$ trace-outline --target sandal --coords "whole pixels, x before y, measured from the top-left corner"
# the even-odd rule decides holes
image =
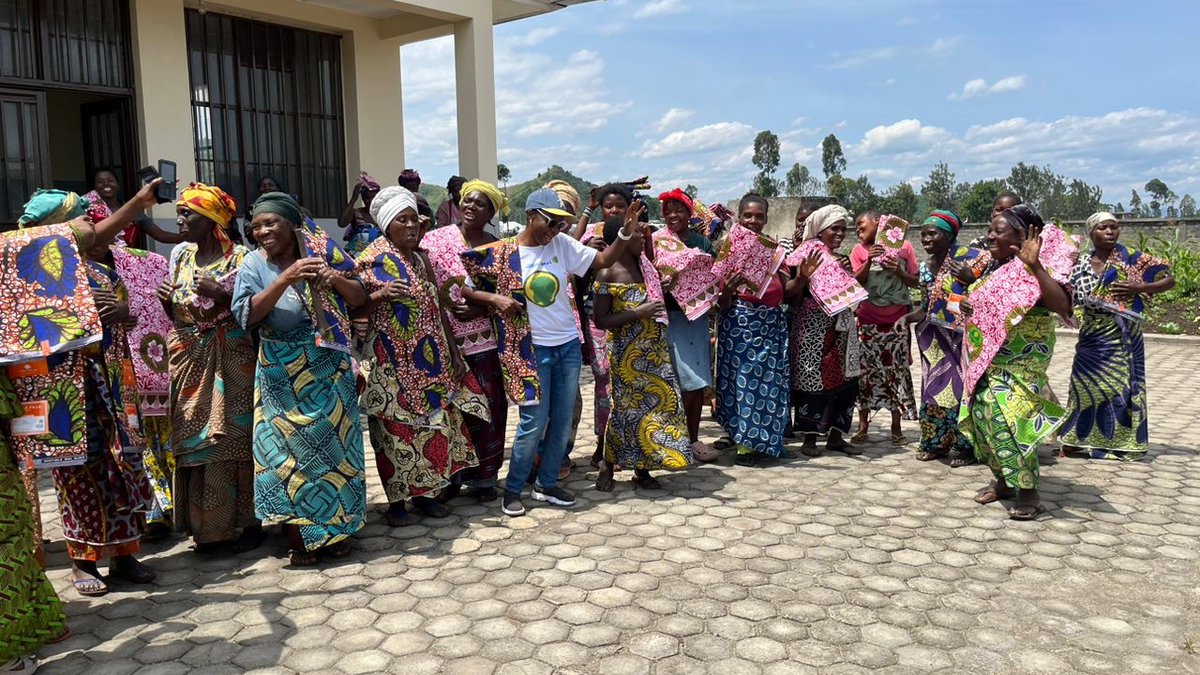
[[[810,445],[806,443],[801,447],[800,452],[804,455],[811,458],[820,457],[823,455],[823,451],[814,444]]]
[[[723,436],[716,441],[712,446],[716,451],[724,451],[733,448],[735,444],[731,437],[727,436]]]
[[[857,432],[850,437],[850,442],[856,444],[862,444],[867,442],[869,438],[869,431],[864,429]]]
[[[100,597],[106,595],[110,589],[99,577],[85,571],[76,568],[73,573],[86,575],[82,578],[72,579],[71,583],[79,594],[86,597]]]
[[[916,453],[916,460],[923,462],[931,461],[939,459],[939,455],[935,453],[927,451],[920,451]]]
[[[261,526],[256,527],[245,527],[239,537],[230,544],[230,550],[235,553],[244,553],[258,548],[267,538],[267,534]]]
[[[1022,521],[1031,521],[1036,519],[1047,511],[1041,503],[1032,504],[1026,503],[1016,505],[1008,511],[1009,518],[1013,520]]]
[[[389,527],[396,528],[406,527],[413,524],[412,517],[408,514],[402,502],[397,505],[389,506],[384,515],[385,522]]]
[[[462,485],[458,483],[451,483],[442,490],[437,497],[437,501],[443,504],[447,503],[457,497],[458,497],[462,490]]]
[[[661,484],[658,479],[647,473],[635,475],[632,481],[635,486],[647,490],[659,490],[663,489]]]
[[[351,543],[348,539],[344,539],[336,543],[325,547],[320,551],[332,559],[341,559],[347,557],[352,551]]]
[[[315,552],[305,551],[292,551],[289,555],[289,560],[292,567],[316,567],[319,563],[319,558]]]
[[[890,440],[893,445],[898,446],[902,446],[908,444],[909,440],[901,433],[892,433],[890,436]]]
[[[613,491],[615,487],[615,482],[612,468],[604,462],[601,462],[600,471],[595,484],[595,489],[600,492],[608,493]]]
[[[706,444],[700,441],[696,441],[691,444],[691,450],[693,459],[697,462],[710,462],[715,461],[720,458],[720,453]]]
[[[115,559],[110,565],[109,572],[110,576],[124,580],[134,584],[147,584],[153,582],[158,575],[155,571],[131,556],[123,556]]]
[[[994,482],[978,491],[973,500],[977,503],[983,505],[989,504],[1004,499],[1009,499],[1015,496],[1015,491],[1011,488],[1006,487],[1003,491]]]
[[[435,499],[424,497],[414,497],[413,504],[424,516],[435,519],[446,518],[450,516],[450,511]]]
[[[575,466],[574,460],[570,460],[561,466],[558,472],[558,481],[564,481],[568,479],[572,470]]]
[[[973,455],[965,454],[958,451],[951,451],[948,456],[949,460],[949,466],[952,468],[960,468],[974,464],[975,460]]]
[[[830,441],[825,445],[827,450],[841,452],[849,456],[859,456],[863,454],[862,450],[854,446],[847,443],[843,440],[841,443],[835,444]]]
[[[37,670],[40,664],[35,656],[27,655],[16,657],[9,662],[4,664],[0,664],[0,673],[17,673],[25,675],[30,675]]]

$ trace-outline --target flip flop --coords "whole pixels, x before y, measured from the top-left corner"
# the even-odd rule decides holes
[[[102,597],[110,592],[109,587],[99,578],[89,574],[87,578],[79,579],[73,579],[71,582],[77,592],[81,595],[87,597]]]
[[[926,462],[935,460],[939,458],[939,455],[931,452],[925,451],[918,451],[915,458],[919,461]]]
[[[316,553],[308,551],[292,551],[289,555],[289,561],[291,566],[296,567],[316,567],[319,563],[319,559]]]
[[[1030,521],[1035,520],[1047,511],[1041,503],[1037,504],[1019,504],[1008,510],[1008,515],[1011,520],[1024,521]]]
[[[347,557],[352,551],[352,547],[349,540],[344,539],[336,543],[328,546],[320,551],[332,559],[339,559]]]
[[[891,434],[890,438],[891,444],[897,446],[901,446],[905,445],[909,442],[907,438],[901,433],[899,434]]]
[[[1007,493],[1001,494],[994,483],[979,490],[974,498],[975,502],[982,505],[993,503],[1002,499],[1009,499],[1016,495],[1012,493]]]
[[[859,431],[852,435],[850,439],[850,443],[859,444],[866,443],[869,438],[869,432],[865,430]]]

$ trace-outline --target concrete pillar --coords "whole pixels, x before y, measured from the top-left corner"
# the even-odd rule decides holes
[[[196,179],[196,171],[186,39],[184,0],[131,0],[130,9],[136,98],[135,105],[139,131],[137,165],[155,164],[160,158],[177,162],[180,185],[186,185]],[[164,204],[153,208],[152,213],[155,218],[174,219],[175,204]]]
[[[496,181],[497,152],[496,105],[493,54],[493,25],[491,3],[482,3],[474,17],[454,24],[459,162],[459,175],[469,178],[480,178],[492,182]]]
[[[347,156],[347,178],[352,185],[361,171],[366,170],[384,185],[393,184],[404,167],[404,143],[399,40],[379,38],[373,30],[356,30],[343,41],[344,109]]]

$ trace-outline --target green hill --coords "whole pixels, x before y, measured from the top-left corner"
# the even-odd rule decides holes
[[[505,190],[509,200],[511,213],[510,219],[523,223],[525,222],[524,204],[530,194],[552,180],[564,180],[578,191],[585,206],[590,192],[597,184],[578,177],[560,166],[553,165],[532,179],[521,183],[511,184]]]

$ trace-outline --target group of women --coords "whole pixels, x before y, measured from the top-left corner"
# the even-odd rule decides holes
[[[1026,520],[1039,515],[1037,448],[1059,432],[1065,449],[1101,458],[1137,459],[1147,444],[1144,356],[1139,322],[1146,298],[1173,285],[1166,264],[1120,245],[1117,218],[1102,212],[1087,220],[1093,253],[1078,256],[1068,240],[1012,194],[998,198],[982,249],[957,244],[961,221],[950,211],[933,211],[919,229],[927,260],[919,263],[910,244],[888,251],[876,241],[885,213],[853,215],[840,206],[802,207],[796,218],[795,253],[769,271],[755,290],[747,282],[753,270],[725,266],[701,312],[675,299],[679,272],[654,265],[657,250],[688,250],[700,258],[728,256],[736,227],[761,236],[770,206],[763,196],[745,195],[723,241],[712,242],[704,208],[678,189],[660,195],[666,225],[655,233],[644,223],[645,205],[625,183],[594,189],[585,209],[576,190],[558,180],[531,194],[524,206],[527,224],[517,237],[497,240],[485,227],[510,211],[506,194],[484,180],[461,181],[455,223],[434,230],[416,195],[403,186],[381,187],[364,174],[356,191],[365,208],[347,210],[355,256],[334,244],[293,197],[281,191],[262,192],[248,212],[254,251],[232,241],[236,202],[218,187],[192,183],[176,204],[179,243],[164,264],[116,239],[154,199],[152,183],[123,206],[48,189],[34,194],[0,261],[23,310],[4,317],[0,413],[14,421],[0,436],[0,548],[9,564],[0,609],[0,664],[16,673],[32,665],[24,656],[65,634],[64,616],[39,564],[36,497],[27,487],[35,456],[52,471],[77,592],[101,596],[112,580],[148,584],[156,574],[136,557],[153,517],[192,535],[198,554],[252,550],[264,540],[264,523],[282,523],[296,567],[345,556],[367,513],[363,414],[394,527],[411,523],[410,505],[427,518],[447,516],[447,503],[461,493],[520,517],[526,483],[532,499],[569,508],[575,497],[561,486],[580,415],[579,377],[586,356],[596,377],[597,490],[613,491],[617,472],[628,469],[639,489],[661,488],[651,471],[676,470],[720,456],[698,437],[707,390],[714,389],[715,413],[741,466],[788,454],[783,440],[803,433],[802,454],[816,457],[824,449],[860,455],[874,409],[891,411],[891,443],[903,446],[900,419],[921,418],[920,461],[946,457],[953,467],[984,461],[996,478],[975,500],[1016,499],[1009,516]],[[1053,396],[1045,373],[1054,348],[1054,314],[1068,320],[1074,304],[1083,308],[1081,334],[1066,407]],[[824,265],[839,266],[865,288],[865,300],[831,313],[816,286]],[[148,325],[166,320],[164,366],[170,382],[165,418],[153,421],[154,333]],[[506,479],[499,484],[510,403],[519,415]],[[923,367],[919,411],[909,375],[911,327]],[[92,299],[98,331],[88,335],[88,306],[63,315],[45,313],[79,297]],[[848,257],[839,252],[852,223],[860,240]],[[56,378],[78,384],[78,402],[53,387]],[[96,567],[111,558],[107,579]]]

